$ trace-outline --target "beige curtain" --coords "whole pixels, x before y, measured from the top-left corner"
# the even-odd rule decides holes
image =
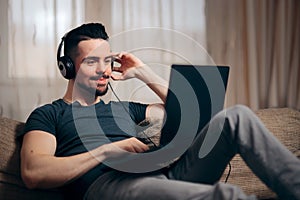
[[[231,65],[231,71],[227,96],[227,106],[233,105],[238,103],[247,105],[254,109],[273,107],[288,107],[300,109],[300,0],[295,0],[207,0],[206,5],[207,33],[207,47],[210,54],[217,64]]]
[[[66,0],[62,1],[54,0],[4,0],[0,2],[0,25],[1,27],[0,32],[0,93],[0,115],[18,120],[25,121],[28,116],[33,109],[39,106],[52,101],[62,96],[65,90],[67,81],[64,80],[59,73],[56,63],[56,51],[58,43],[65,32],[83,22],[84,16],[84,0]]]
[[[110,41],[114,51],[126,50],[136,53],[148,64],[156,68],[160,75],[165,76],[165,66],[170,66],[171,62],[180,61],[181,57],[196,64],[201,56],[192,53],[199,51],[206,53],[201,47],[205,47],[205,33],[204,0],[145,0],[141,1],[133,0],[62,0],[1,0],[0,5],[0,88],[0,115],[18,120],[25,121],[32,110],[38,106],[48,103],[63,96],[67,82],[60,75],[56,65],[56,54],[57,46],[63,34],[72,28],[86,22],[100,22],[104,23],[110,36]],[[158,100],[153,93],[144,93],[145,86],[133,83],[125,83],[114,85],[120,98],[134,100],[147,99],[149,103]],[[148,32],[150,26],[155,28],[156,32]]]

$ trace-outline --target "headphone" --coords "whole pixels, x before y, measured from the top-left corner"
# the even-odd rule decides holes
[[[61,50],[65,39],[67,34],[63,36],[60,43],[58,47],[57,54],[57,64],[60,71],[60,72],[64,78],[68,79],[72,79],[74,78],[76,73],[75,72],[75,67],[70,57],[66,55],[61,56]]]

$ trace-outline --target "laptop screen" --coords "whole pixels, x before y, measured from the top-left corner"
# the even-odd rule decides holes
[[[229,66],[215,66],[175,65],[175,64],[171,66],[171,73],[169,83],[169,88],[165,105],[166,117],[166,121],[162,130],[160,144],[163,146],[167,145],[178,133],[185,136],[180,138],[194,137],[210,120],[213,116],[223,109],[224,105],[225,95],[228,80],[229,70]]]

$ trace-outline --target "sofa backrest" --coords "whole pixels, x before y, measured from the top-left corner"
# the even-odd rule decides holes
[[[3,117],[0,117],[0,197],[4,197],[4,199],[9,200],[21,199],[24,200],[32,200],[36,199],[41,200],[41,199],[45,200],[56,199],[56,200],[63,199],[62,193],[57,190],[30,190],[26,188],[22,180],[20,170],[20,152],[22,141],[20,135],[23,131],[25,123]]]

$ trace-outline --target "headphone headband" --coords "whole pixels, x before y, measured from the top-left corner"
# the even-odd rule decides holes
[[[65,38],[66,37],[62,37],[61,39],[61,43],[60,41],[57,52],[57,63],[58,63],[61,56],[61,52],[62,48]]]

